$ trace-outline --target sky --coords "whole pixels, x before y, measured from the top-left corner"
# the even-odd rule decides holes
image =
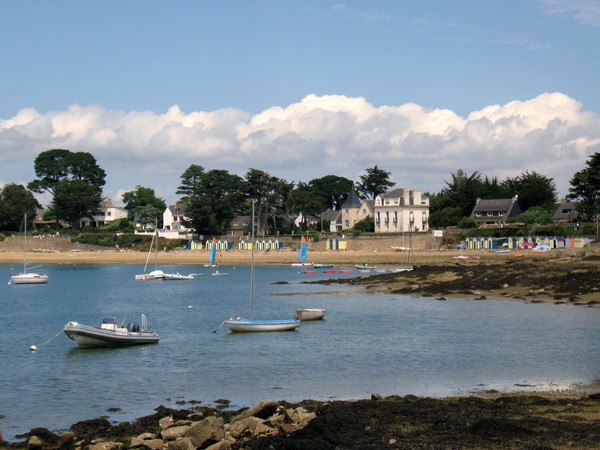
[[[0,0],[0,183],[27,183],[35,179],[34,160],[42,151],[58,148],[91,153],[107,174],[104,196],[122,205],[122,194],[139,186],[151,188],[169,204],[175,203],[182,173],[192,164],[244,176],[252,167],[297,184],[332,174],[358,181],[366,169],[378,165],[397,186],[438,193],[458,170],[504,180],[532,170],[555,180],[559,199],[568,193],[571,178],[600,146],[600,0],[219,0]],[[46,207],[49,196],[37,196]]]

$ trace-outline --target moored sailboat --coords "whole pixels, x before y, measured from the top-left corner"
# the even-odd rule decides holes
[[[27,253],[27,214],[24,215],[24,259],[23,272],[17,275],[12,275],[9,284],[44,284],[48,282],[48,275],[32,272],[28,272]],[[29,270],[33,269],[40,266],[34,266],[36,267],[29,268]]]
[[[232,332],[262,332],[285,331],[293,331],[301,325],[301,321],[297,319],[254,319],[254,274],[255,270],[254,255],[254,225],[255,199],[252,203],[251,243],[252,245],[251,252],[250,299],[250,314],[249,319],[237,318],[230,318],[222,323]]]

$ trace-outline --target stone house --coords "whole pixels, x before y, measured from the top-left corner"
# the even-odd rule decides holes
[[[518,195],[508,199],[482,199],[478,198],[471,214],[471,217],[481,226],[490,226],[501,227],[505,225],[510,217],[519,216],[521,212],[518,202]]]
[[[428,227],[429,209],[429,198],[422,195],[421,189],[398,188],[386,193],[378,195],[375,199],[374,209],[375,227],[375,232],[393,232],[426,231],[430,228]]]

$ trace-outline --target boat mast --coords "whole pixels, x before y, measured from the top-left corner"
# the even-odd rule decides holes
[[[24,217],[24,269],[23,273],[26,274],[27,272],[27,215],[25,212]]]
[[[250,294],[250,320],[254,320],[253,304],[254,306],[254,246],[255,232],[254,228],[255,216],[255,204],[256,200],[252,198],[252,207],[251,230],[251,271]]]

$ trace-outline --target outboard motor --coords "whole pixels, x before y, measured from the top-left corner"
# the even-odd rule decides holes
[[[129,322],[127,326],[128,333],[129,332],[139,332],[139,326],[137,323],[133,322]]]

